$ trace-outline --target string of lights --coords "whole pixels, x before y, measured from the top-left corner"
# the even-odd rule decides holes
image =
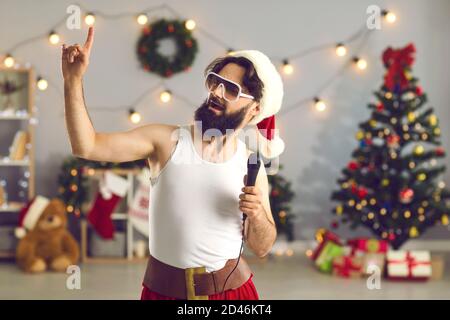
[[[303,98],[280,111],[280,116],[308,103],[314,103],[315,109],[319,112],[326,111],[327,105],[320,95],[351,65],[360,70],[365,70],[368,64],[366,60],[359,56],[361,49],[371,33],[365,24],[345,40],[339,42],[320,44],[283,57],[271,57],[272,61],[278,62],[283,75],[290,76],[294,73],[295,69],[291,62],[311,54],[334,48],[337,57],[341,58],[346,56],[349,50],[348,46],[362,38],[361,46],[353,51],[357,54],[346,61],[339,70],[318,88],[316,95],[307,98]],[[197,106],[188,99],[170,89],[163,80],[146,90],[129,104],[113,107],[89,106],[89,110],[96,110],[110,112],[127,109],[130,121],[135,124],[140,122],[141,116],[137,110],[140,103],[150,94],[162,88],[159,97],[163,103],[169,103],[173,97],[192,107]],[[124,12],[116,14],[110,14],[99,11],[93,11],[76,4],[84,13],[84,23],[89,26],[95,25],[97,17],[107,20],[113,20],[134,17],[138,25],[146,25],[149,21],[149,14],[156,11],[165,10],[178,19],[183,19],[181,14],[167,4],[149,7],[137,12]],[[25,45],[47,38],[50,44],[55,46],[61,43],[61,37],[57,30],[67,21],[65,16],[51,28],[50,32],[31,37],[17,43],[5,51],[3,63],[6,68],[12,68],[21,66],[16,61],[13,55],[18,49]],[[185,18],[185,28],[191,31],[195,29],[211,41],[224,48],[228,52],[234,51],[233,47],[207,31],[202,26],[198,26],[194,20]],[[39,71],[36,81],[37,89],[44,91],[50,86],[56,89],[63,98],[62,90],[52,81],[45,78]],[[387,10],[383,10],[382,14],[386,23],[394,23],[397,15]]]

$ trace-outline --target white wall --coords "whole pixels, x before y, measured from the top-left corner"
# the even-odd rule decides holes
[[[385,3],[398,14],[398,22],[393,26],[386,26],[372,35],[362,52],[369,62],[368,71],[359,75],[351,68],[323,94],[329,101],[329,112],[320,116],[308,106],[301,107],[278,118],[278,125],[287,147],[280,160],[285,166],[284,174],[292,180],[297,194],[293,207],[299,215],[297,226],[297,238],[310,238],[317,227],[327,226],[331,218],[329,196],[342,167],[346,165],[356,144],[354,137],[358,122],[370,116],[366,104],[373,99],[372,92],[380,87],[384,71],[380,59],[381,52],[387,45],[402,46],[411,41],[415,43],[418,53],[414,71],[440,118],[444,147],[450,151],[449,104],[450,65],[449,60],[450,0],[421,1],[417,0],[398,1],[354,0],[336,1],[326,0],[304,1],[165,1],[178,11],[196,20],[199,24],[234,48],[252,48],[260,50],[272,57],[281,57],[312,46],[344,40],[365,22],[367,5],[377,4],[383,7]],[[96,36],[89,71],[84,80],[87,106],[115,107],[128,104],[148,88],[159,82],[158,78],[141,70],[135,56],[135,43],[139,34],[139,29],[133,19],[124,18],[114,21],[106,21],[99,18],[96,24]],[[56,193],[56,179],[62,159],[71,152],[63,116],[63,101],[60,92],[51,88],[45,92],[38,92],[39,122],[37,133],[37,192],[49,196]],[[0,4],[0,54],[19,41],[37,34],[46,33],[65,13],[66,7],[73,1],[24,1],[2,0]],[[329,51],[324,51],[293,62],[298,71],[285,81],[285,106],[312,95],[343,63]],[[191,72],[173,77],[166,83],[176,91],[198,104],[203,100],[202,72],[207,63],[225,50],[197,32],[200,50]],[[50,46],[45,39],[22,47],[13,53],[23,62],[30,62],[62,90],[62,82],[60,72],[59,48]],[[138,107],[145,122],[184,123],[191,119],[194,108],[176,99],[171,105],[161,105],[156,93],[147,97]],[[136,12],[160,1],[97,1],[79,1],[84,7],[108,13]],[[98,132],[131,129],[125,110],[116,112],[89,111]],[[66,43],[84,42],[86,27],[79,31],[71,31],[64,28],[58,29]],[[449,237],[450,233],[442,228],[436,228],[426,235],[433,238]],[[445,180],[450,186],[450,173],[446,172]],[[168,16],[166,12],[159,13]]]

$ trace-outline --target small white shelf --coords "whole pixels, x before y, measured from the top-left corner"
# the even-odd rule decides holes
[[[0,116],[0,120],[30,120],[31,118],[29,114],[21,116],[14,115],[6,116]]]
[[[8,160],[0,159],[0,166],[29,166],[30,164],[30,163],[28,159],[22,160]]]
[[[3,212],[16,212],[20,211],[25,204],[20,202],[9,202],[5,205],[0,205],[0,213]]]

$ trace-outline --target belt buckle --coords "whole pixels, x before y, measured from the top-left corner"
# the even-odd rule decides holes
[[[198,295],[200,296],[195,295],[195,288],[194,275],[197,274],[201,274],[206,273],[206,268],[204,267],[192,267],[194,268],[189,268],[185,269],[185,275],[186,291],[187,299],[190,300],[207,300],[210,298],[206,295]]]

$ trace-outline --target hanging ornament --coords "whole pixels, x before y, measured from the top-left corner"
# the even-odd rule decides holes
[[[390,134],[387,138],[387,144],[389,148],[392,148],[397,149],[399,146],[400,138],[401,137],[395,134]]]
[[[415,92],[416,90],[416,94],[420,96],[423,94],[423,91],[421,87],[419,86],[417,86]]]
[[[410,188],[403,188],[399,193],[400,202],[404,204],[410,204],[413,199],[414,195],[414,191]]]
[[[272,190],[271,193],[272,196],[277,197],[279,194],[279,192],[276,188]]]
[[[383,187],[384,187],[388,186],[390,182],[389,183],[389,179],[385,178],[383,179],[382,179],[381,183]]]
[[[380,112],[384,111],[384,106],[380,101],[378,104],[377,102],[376,109],[379,113]]]
[[[414,226],[410,228],[409,231],[409,236],[412,238],[417,237],[419,233],[416,227]]]
[[[354,161],[350,161],[348,164],[348,169],[352,171],[354,171],[358,169],[359,167],[359,166],[358,162]]]
[[[356,138],[357,140],[361,140],[364,139],[364,132],[360,130],[356,133]]]
[[[441,217],[441,223],[446,226],[447,225],[449,225],[449,216],[447,214],[443,214]]]
[[[365,198],[368,194],[368,190],[366,188],[362,187],[361,186],[358,190],[358,197],[361,199]]]
[[[432,126],[436,126],[438,121],[437,117],[435,117],[437,116],[433,114],[429,116],[428,120],[430,125]]]
[[[407,118],[410,123],[414,122],[416,119],[416,114],[414,112],[410,112],[407,114]]]
[[[437,147],[435,151],[436,155],[437,156],[443,156],[445,155],[445,151],[444,148],[440,147],[438,147],[438,149]]]
[[[424,173],[421,173],[417,175],[417,180],[420,181],[425,181],[427,177],[428,176]]]
[[[416,156],[419,156],[423,154],[424,152],[424,147],[421,145],[417,145],[414,149],[414,151],[413,151]]]
[[[334,220],[334,222],[333,220],[330,226],[332,227],[330,228],[337,229],[339,226],[338,222]]]
[[[343,209],[342,205],[338,205],[337,207],[336,205],[335,211],[338,216],[342,215],[343,211]]]

